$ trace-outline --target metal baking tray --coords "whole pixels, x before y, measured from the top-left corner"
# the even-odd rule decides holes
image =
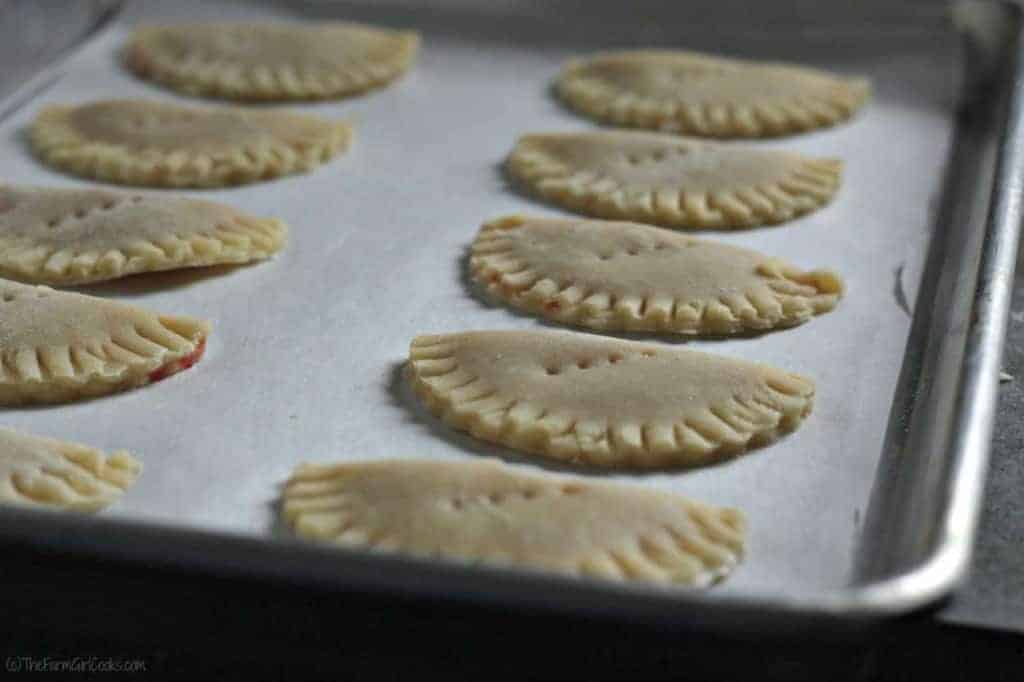
[[[276,259],[250,267],[174,272],[83,288],[87,292],[214,321],[214,330],[203,363],[154,387],[68,406],[3,410],[2,424],[111,449],[127,448],[144,460],[145,474],[116,507],[94,518],[20,510],[0,510],[0,552],[7,556],[99,561],[121,568],[253,581],[319,593],[376,595],[555,611],[733,631],[816,621],[868,623],[934,603],[956,588],[968,566],[986,465],[1020,221],[1024,158],[1022,130],[1020,12],[1010,4],[746,2],[535,3],[389,2],[274,3],[140,2],[63,61],[0,104],[0,170],[5,181],[69,186],[90,184],[41,167],[27,149],[24,130],[43,104],[125,96],[189,101],[128,75],[116,57],[133,22],[243,17],[344,18],[419,29],[425,41],[415,70],[392,87],[347,101],[304,104],[293,108],[351,120],[357,132],[352,151],[307,175],[227,190],[194,193],[289,222],[292,242]],[[604,48],[669,46],[810,64],[873,78],[874,100],[848,124],[806,135],[751,143],[843,158],[844,184],[833,205],[785,226],[706,236],[781,256],[804,267],[832,267],[844,274],[849,291],[837,310],[792,330],[742,340],[688,341],[687,346],[768,363],[812,375],[819,385],[815,411],[800,429],[776,444],[716,467],[686,472],[611,476],[746,510],[751,523],[748,557],[731,579],[709,591],[672,590],[349,552],[299,543],[276,520],[280,486],[298,462],[390,457],[457,458],[493,456],[527,465],[558,467],[476,442],[445,427],[421,409],[401,378],[408,342],[416,334],[478,328],[539,328],[543,323],[484,302],[468,285],[465,251],[482,221],[508,212],[559,213],[520,194],[501,176],[500,163],[518,135],[531,131],[592,129],[556,102],[548,87],[565,57]]]

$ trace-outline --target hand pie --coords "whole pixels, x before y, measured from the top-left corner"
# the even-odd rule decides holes
[[[126,51],[126,65],[140,76],[189,94],[240,100],[261,100],[272,101],[322,99],[345,97],[387,84],[408,70],[416,58],[420,37],[414,32],[389,30],[361,24],[342,22],[290,23],[213,23],[146,26],[135,30]]]
[[[431,411],[453,427],[484,440],[554,459],[616,469],[641,469],[683,467],[705,464],[768,442],[797,427],[811,410],[815,385],[807,378],[758,364],[700,352],[570,332],[509,331],[480,331],[416,337],[409,350],[411,383]]]
[[[641,224],[580,219],[534,218],[513,215],[484,224],[473,244],[470,265],[473,278],[495,297],[519,309],[554,321],[595,329],[715,335],[741,334],[796,325],[833,308],[842,294],[843,284],[835,273],[821,270],[806,272],[784,262],[747,249],[706,241]]]
[[[803,132],[834,125],[851,117],[866,101],[871,91],[867,79],[841,77],[825,71],[789,64],[731,59],[678,50],[640,50],[603,53],[566,63],[556,84],[563,101],[580,113],[605,123],[699,136],[727,138],[776,136]]]
[[[327,465],[302,464],[294,473],[283,494],[283,514],[301,536],[342,546],[533,569],[612,580],[704,586],[726,576],[743,556],[746,527],[744,516],[737,510],[703,505],[666,492],[639,486],[536,473],[490,461],[443,461],[385,460]]]
[[[180,197],[144,196],[99,189],[57,189],[37,187],[0,185],[0,276],[25,282],[64,286],[107,280],[134,274],[189,267],[243,263],[267,258],[283,246],[288,228],[278,220],[256,218],[222,204]]]
[[[162,380],[197,363],[203,354],[209,327],[207,323],[187,317],[161,315],[133,306],[100,298],[0,280],[0,391],[0,405],[64,402],[107,394]]]
[[[555,204],[580,213],[604,218],[629,220],[677,228],[712,229],[739,229],[786,222],[821,208],[833,198],[840,185],[841,162],[833,159],[817,159],[773,149],[751,148],[643,132],[601,131],[584,133],[529,134],[519,139],[506,164],[509,173],[528,189]]]
[[[256,110],[233,107],[188,107],[148,100],[104,100],[76,106],[48,106],[39,113],[31,128],[31,142],[38,157],[50,166],[86,178],[136,186],[171,187],[220,187],[262,181],[312,169],[348,148],[353,133],[346,123],[280,110]]]
[[[28,506],[54,507],[85,511],[94,511],[108,506],[119,499],[125,490],[133,484],[141,471],[141,464],[124,450],[107,455],[98,450],[78,444],[23,433],[6,428],[0,428],[0,502]]]

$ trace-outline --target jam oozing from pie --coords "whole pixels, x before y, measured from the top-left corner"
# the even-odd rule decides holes
[[[191,353],[163,365],[149,374],[150,383],[160,381],[189,368],[199,362],[205,351],[206,343],[206,339],[202,338]]]

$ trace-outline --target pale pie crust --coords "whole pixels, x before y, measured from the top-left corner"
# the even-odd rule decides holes
[[[268,258],[285,244],[288,228],[279,220],[253,217],[226,205],[197,199],[133,194],[102,189],[60,189],[28,186],[0,185],[0,276],[29,283],[65,286],[108,280],[135,274],[182,268],[245,263]]]
[[[117,451],[108,455],[94,448],[78,444],[25,433],[0,427],[0,503],[34,507],[49,507],[85,511],[96,511],[116,502],[140,474],[142,465],[126,451]]]
[[[505,163],[509,173],[530,191],[559,206],[593,217],[635,221],[677,228],[702,229],[737,229],[784,223],[817,210],[831,201],[840,187],[842,163],[836,159],[814,158],[791,152],[682,138],[658,133],[623,131],[599,131],[595,132],[530,134],[520,138]]]
[[[492,461],[385,460],[327,465],[305,464],[296,469],[283,494],[283,514],[301,536],[341,546],[538,570],[617,581],[641,581],[662,584],[705,586],[726,576],[743,557],[746,529],[745,517],[735,509],[713,507],[647,487],[536,473]]]
[[[281,110],[256,110],[237,107],[183,106],[151,100],[103,100],[75,106],[50,105],[40,111],[31,128],[32,145],[37,156],[48,165],[85,178],[135,186],[172,187],[221,187],[263,181],[294,173],[307,172],[348,148],[353,132],[347,123]]]
[[[65,402],[103,395],[159,381],[198,362],[203,353],[210,327],[208,323],[188,317],[157,314],[135,306],[91,296],[0,280],[0,401],[0,405]]]
[[[580,113],[607,124],[706,137],[733,138],[766,137],[799,133],[830,126],[849,119],[869,99],[871,88],[868,79],[843,77],[821,70],[790,64],[732,59],[686,51],[652,49],[603,53],[569,61],[562,69],[556,87],[564,102]]]
[[[409,350],[411,384],[430,410],[451,426],[484,440],[552,459],[614,469],[664,469],[704,465],[770,442],[797,427],[812,409],[815,384],[806,377],[759,364],[701,352],[571,332],[539,331],[475,331],[415,337]]]
[[[694,238],[674,232],[635,223],[592,220],[507,216],[484,224],[471,248],[470,269],[474,280],[496,298],[526,312],[561,323],[605,331],[636,331],[716,336],[757,332],[797,325],[834,308],[844,291],[839,276],[828,270],[803,271],[779,259],[770,258],[752,250]]]
[[[420,40],[416,32],[391,30],[349,22],[327,22],[305,23],[268,22],[264,23],[211,23],[144,26],[134,32],[125,51],[125,64],[138,75],[187,94],[237,100],[285,101],[339,98],[354,95],[389,83],[407,71],[415,61]]]

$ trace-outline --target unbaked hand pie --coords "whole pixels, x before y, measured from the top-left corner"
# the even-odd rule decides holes
[[[51,285],[75,285],[142,273],[189,267],[244,263],[269,257],[284,245],[288,228],[278,220],[253,217],[222,204],[180,197],[145,196],[101,189],[60,189],[25,186],[0,185],[0,277]]]
[[[505,163],[510,174],[528,189],[555,204],[577,212],[602,218],[630,220],[677,228],[734,229],[782,223],[821,208],[831,200],[839,188],[842,164],[837,159],[815,158],[773,149],[740,147],[725,143],[703,141],[655,133],[624,131],[599,131],[595,132],[531,134],[520,138]]]
[[[342,546],[532,569],[612,580],[703,586],[727,576],[743,556],[747,522],[738,510],[710,506],[647,487],[535,473],[489,460],[469,461],[384,460],[323,465],[306,464],[297,468],[283,494],[283,514],[301,536]]]
[[[574,110],[604,123],[700,136],[726,138],[775,136],[796,133],[833,125],[851,117],[867,100],[871,87],[867,79],[842,77],[825,71],[790,64],[732,59],[678,50],[638,50],[605,53],[569,61],[563,68],[556,85],[560,95]]]
[[[474,280],[494,296],[517,308],[559,322],[597,329],[718,335],[746,333],[796,325],[835,307],[844,289],[840,278],[829,270],[802,271],[787,263],[747,249],[696,239],[674,232],[634,223],[591,220],[509,216],[484,224],[472,246],[470,269]]]
[[[93,512],[108,506],[119,499],[125,490],[133,484],[141,471],[141,464],[126,451],[117,451],[109,455],[90,447],[60,440],[28,434],[0,427],[0,503],[39,507],[53,507]]]
[[[387,84],[408,70],[416,58],[420,37],[414,32],[389,30],[361,24],[344,22],[290,23],[213,23],[146,26],[135,31],[126,50],[126,64],[139,75],[185,93],[239,100],[297,100],[345,97]]]
[[[310,170],[348,148],[353,134],[348,123],[281,110],[257,110],[234,107],[188,107],[151,100],[104,100],[76,106],[49,106],[40,111],[31,128],[31,139],[36,154],[47,164],[70,173],[92,179],[137,186],[172,187],[216,187],[244,184]]]
[[[100,298],[0,280],[0,405],[63,402],[107,394],[162,380],[197,363],[203,354],[209,329],[208,323],[187,317],[162,315],[133,306]]]
[[[569,332],[514,331],[479,331],[416,337],[409,350],[410,380],[429,409],[450,425],[481,439],[554,459],[616,469],[670,468],[702,465],[771,441],[794,428],[811,412],[815,386],[809,378],[761,365],[707,353]]]

